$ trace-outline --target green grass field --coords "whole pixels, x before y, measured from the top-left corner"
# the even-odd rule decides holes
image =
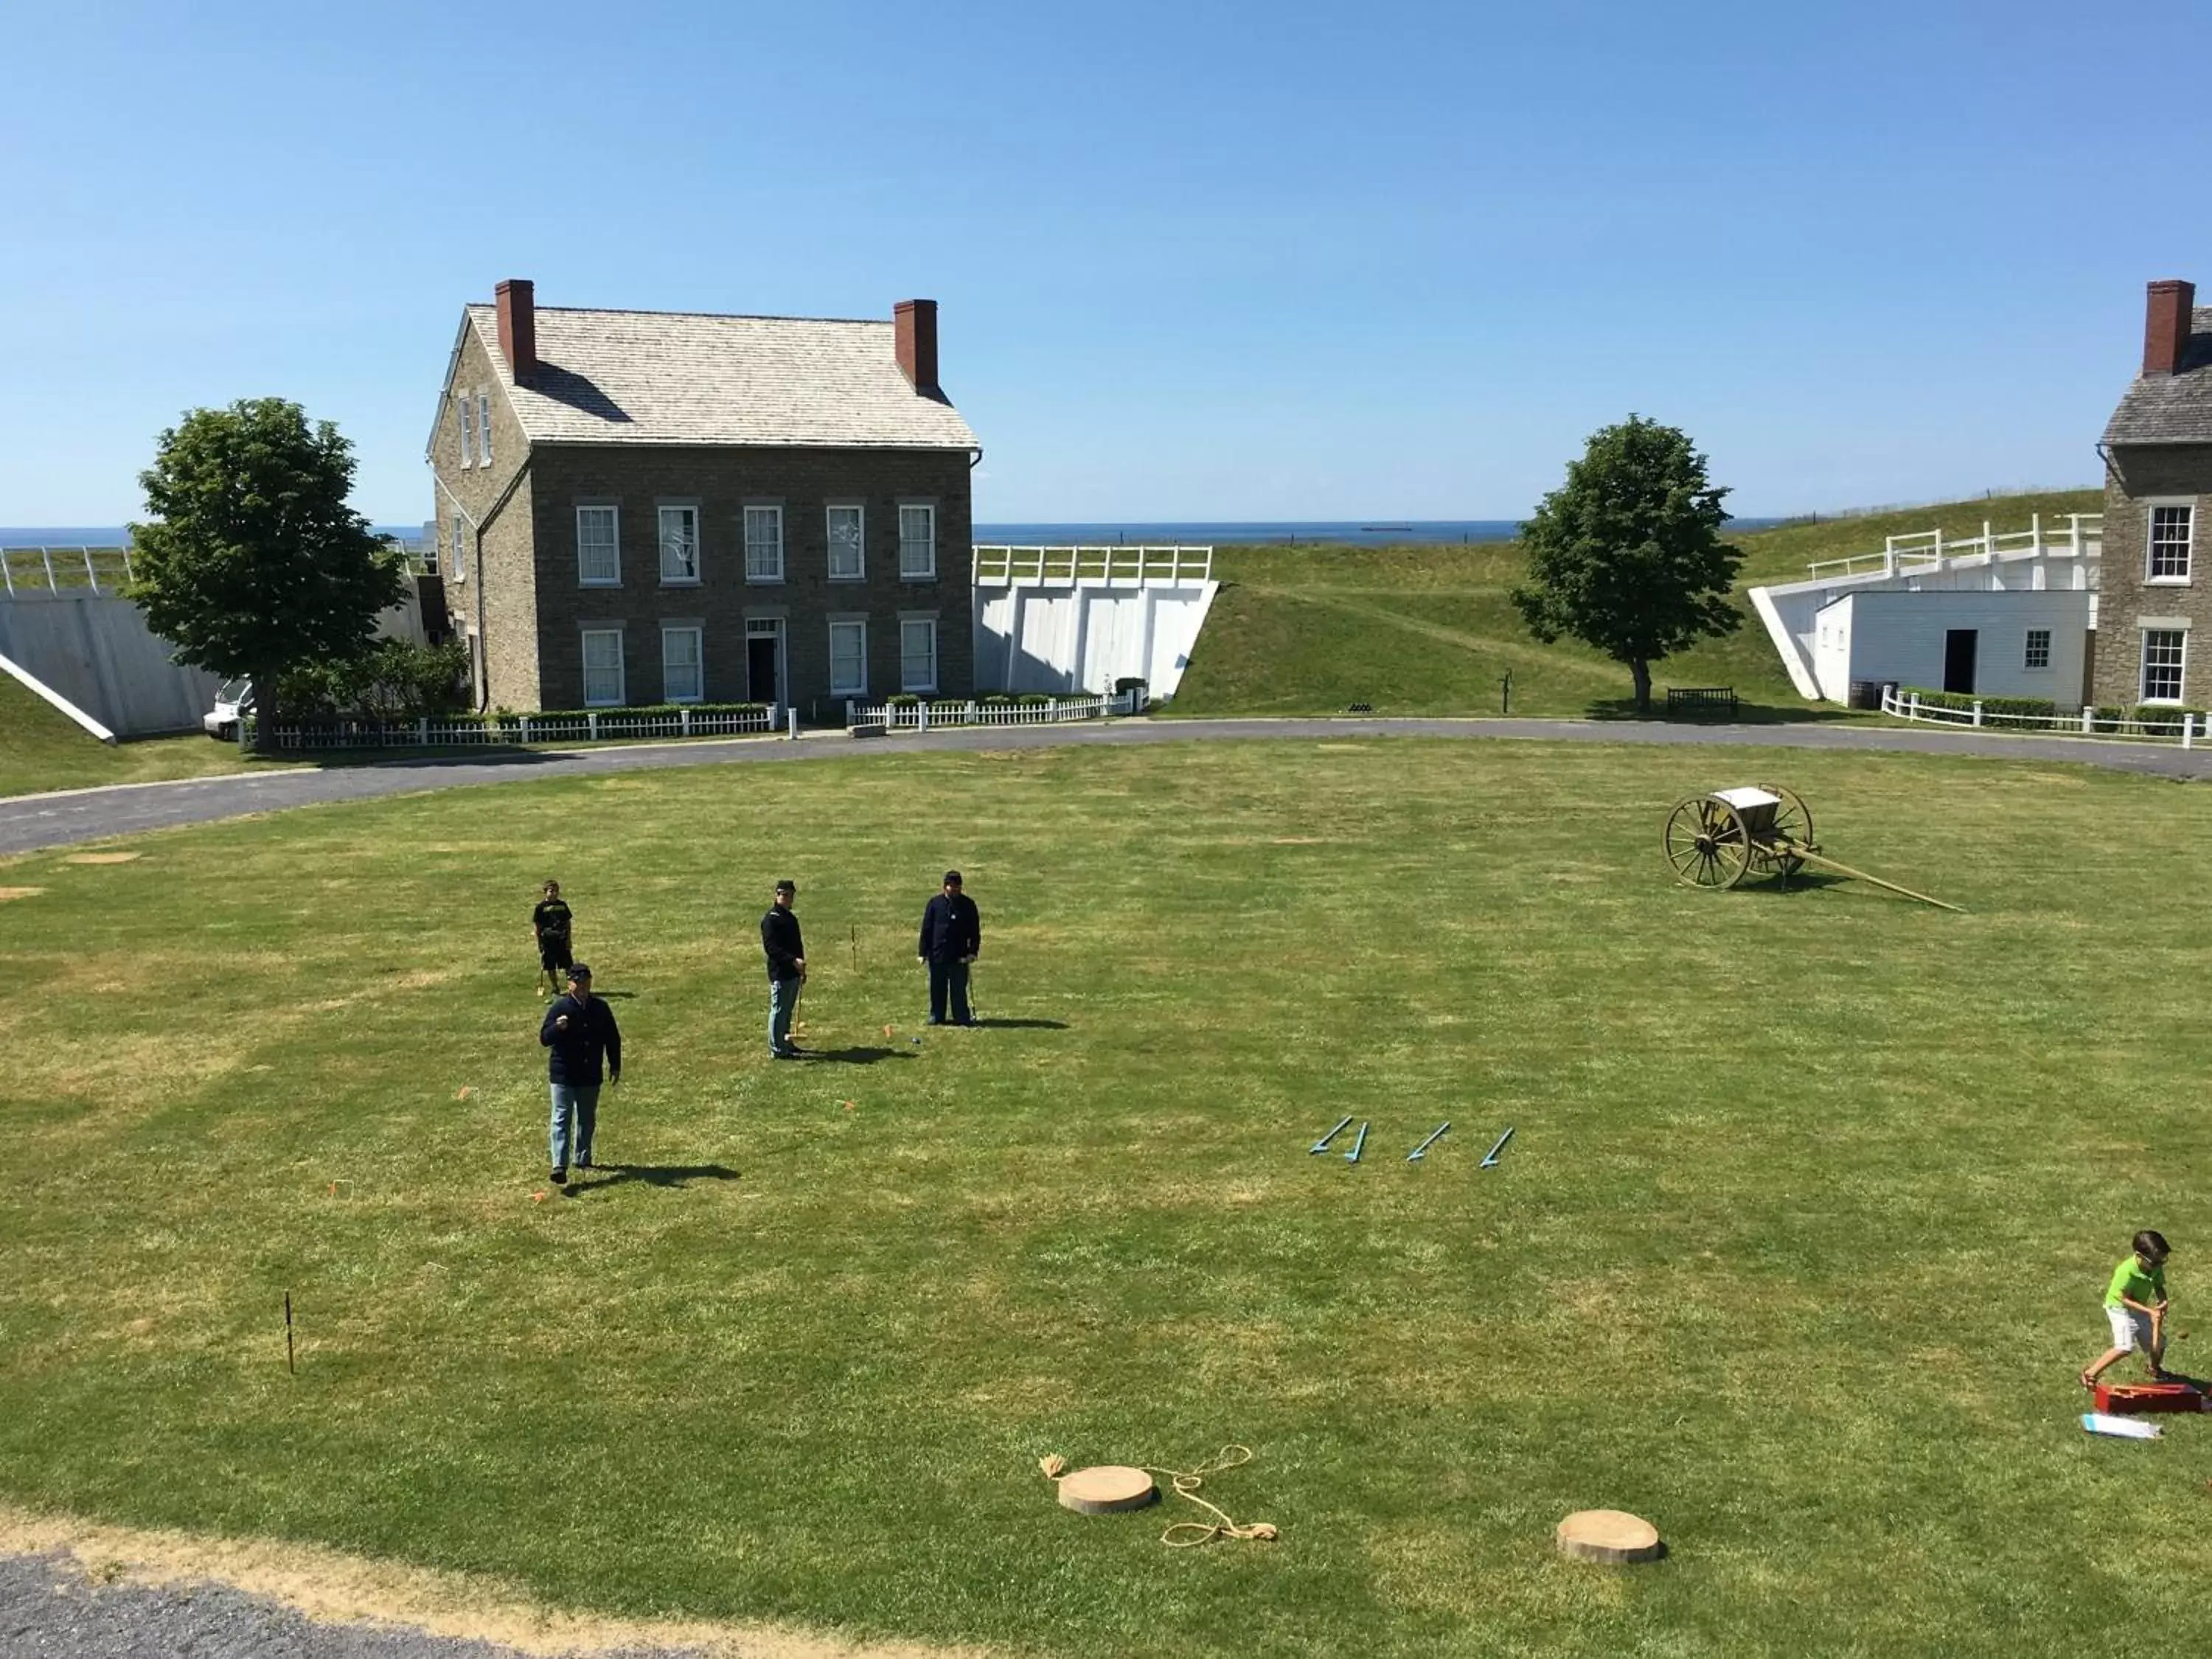
[[[1936,759],[1372,741],[902,757],[532,783],[325,809],[143,838],[118,865],[36,854],[1,866],[0,945],[15,1026],[0,1110],[0,1498],[118,1522],[292,1539],[514,1579],[554,1603],[625,1613],[754,1618],[1060,1655],[2006,1655],[2101,1650],[2128,1630],[2179,1654],[2207,1644],[2212,1425],[2177,1419],[2157,1445],[2086,1437],[2073,1374],[2101,1346],[2101,1285],[2136,1227],[2172,1237],[2179,1364],[2212,1339],[2201,1025],[2212,902],[2175,877],[2202,848],[2203,804],[2186,787],[2083,770]],[[604,1104],[599,1175],[544,1200],[544,1087],[525,916],[545,875],[562,878],[629,1042],[629,1076]],[[1837,855],[1969,907],[1952,916],[1845,881],[1703,895],[1669,884],[1656,840],[1674,798],[1772,769],[1807,795]],[[1281,1541],[1164,1550],[1163,1510],[1089,1521],[1055,1508],[1036,1458],[1189,1466],[1231,1441],[1256,1457],[1207,1491]],[[980,1031],[919,1033],[914,920],[949,861],[984,907]],[[806,1065],[766,1062],[756,920],[781,874],[797,879],[813,959]],[[1672,1559],[1623,1572],[1557,1560],[1550,1529],[1580,1506],[1623,1506],[1662,1525]],[[1305,1148],[1346,1112],[1375,1125],[1360,1167]],[[286,1376],[279,1309],[299,1309],[300,1372]],[[1455,1128],[1420,1166],[1404,1152],[1443,1118]],[[1498,1170],[1475,1167],[1505,1125],[1518,1130]]]
[[[222,744],[199,735],[144,739],[111,745],[102,744],[10,677],[0,673],[0,797],[67,788],[201,776],[244,769],[235,745]]]
[[[1502,711],[1501,680],[1511,673],[1511,713],[1540,716],[1617,716],[1633,709],[1627,669],[1569,641],[1547,648],[1534,642],[1506,595],[1524,572],[1518,543],[1393,548],[1224,546],[1216,550],[1215,570],[1223,583],[1171,708],[1178,715],[1328,714],[1362,702],[1390,714],[1494,714]],[[1950,536],[1978,535],[1985,519],[2000,532],[2027,529],[2032,514],[2101,512],[2102,492],[2090,489],[1981,500],[1801,524],[1732,538],[1745,554],[1737,596],[1745,623],[1736,632],[1655,665],[1654,685],[1735,685],[1751,720],[1853,718],[1843,711],[1801,701],[1741,591],[1752,585],[1804,579],[1808,562],[1881,550],[1885,536],[1939,528]]]

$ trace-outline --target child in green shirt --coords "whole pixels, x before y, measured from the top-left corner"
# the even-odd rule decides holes
[[[2100,1374],[2138,1347],[2143,1350],[2154,1379],[2164,1380],[2165,1317],[2169,1302],[2163,1268],[2171,1249],[2160,1232],[2147,1230],[2135,1235],[2132,1255],[2118,1264],[2104,1299],[2113,1344],[2080,1376],[2084,1387],[2094,1388]]]

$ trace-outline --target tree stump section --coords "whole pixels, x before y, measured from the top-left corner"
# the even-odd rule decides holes
[[[1557,1548],[1570,1558],[1611,1565],[1622,1565],[1657,1559],[1664,1552],[1664,1546],[1653,1525],[1633,1515],[1617,1510],[1601,1510],[1574,1512],[1559,1523],[1556,1534]]]
[[[1098,1466],[1073,1472],[1058,1480],[1058,1502],[1063,1506],[1086,1515],[1110,1514],[1140,1508],[1157,1501],[1158,1494],[1152,1476],[1142,1469],[1124,1466]]]

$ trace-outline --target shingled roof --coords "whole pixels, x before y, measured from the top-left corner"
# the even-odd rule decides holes
[[[2212,444],[2212,307],[2191,309],[2190,337],[2175,373],[2141,374],[2126,392],[2105,430],[2103,441],[2108,446],[2155,444]]]
[[[892,322],[536,307],[536,365],[518,382],[499,346],[496,307],[472,303],[466,314],[506,386],[515,415],[532,443],[720,445],[971,449],[978,447],[974,433],[950,403],[916,392],[899,368]]]

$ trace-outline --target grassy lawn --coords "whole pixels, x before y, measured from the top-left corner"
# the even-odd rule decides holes
[[[102,744],[10,677],[0,674],[0,796],[86,787],[202,776],[245,769],[234,744],[220,744],[198,734],[143,739],[108,745]]]
[[[1415,548],[1224,546],[1216,550],[1215,568],[1223,583],[1172,708],[1176,715],[1327,714],[1364,702],[1383,714],[1499,714],[1501,679],[1511,673],[1511,713],[1547,716],[1620,715],[1632,709],[1627,669],[1579,645],[1538,646],[1506,597],[1525,563],[1517,543]],[[2101,491],[2083,490],[1976,501],[1799,525],[1734,538],[1746,554],[1740,586],[1803,579],[1808,562],[1881,550],[1886,535],[1942,528],[1948,536],[1978,535],[1985,518],[2000,532],[2027,529],[2033,512],[2046,517],[2101,510]],[[1733,684],[1753,720],[1866,718],[1799,700],[1758,621],[1738,594],[1745,623],[1735,634],[1654,665],[1654,686]]]
[[[124,864],[35,855],[1,866],[1,954],[15,1008],[0,1194],[0,1498],[127,1522],[289,1538],[511,1578],[554,1602],[627,1613],[764,1618],[1063,1655],[2010,1655],[2086,1650],[2153,1610],[2161,1646],[2203,1650],[2212,1425],[2179,1419],[2154,1446],[2085,1437],[2073,1374],[2100,1346],[2103,1280],[2140,1225],[2174,1238],[2178,1325],[2212,1344],[2201,1018],[2212,901],[2171,877],[2202,848],[2202,802],[2171,783],[2005,763],[1370,742],[916,757],[540,782],[306,811],[141,839]],[[598,1176],[544,1200],[544,1075],[523,919],[544,876],[561,877],[630,1044],[630,1077],[605,1101]],[[1702,895],[1669,884],[1656,845],[1671,801],[1773,767],[1807,796],[1839,857],[1970,907],[1951,916],[1848,882]],[[1282,1540],[1170,1553],[1157,1539],[1180,1506],[1092,1521],[1056,1509],[1036,1458],[1190,1466],[1231,1441],[1257,1455],[1207,1492]],[[919,1033],[913,922],[948,861],[984,907],[980,1031]],[[779,875],[797,879],[813,957],[805,1065],[765,1060],[756,920]],[[1551,1527],[1586,1505],[1650,1515],[1674,1554],[1624,1573],[1556,1560]],[[1365,1164],[1305,1152],[1344,1113],[1374,1121]],[[286,1376],[279,1309],[299,1309],[301,1366]],[[1403,1154],[1444,1118],[1455,1127],[1422,1165]],[[1508,1123],[1518,1131],[1497,1170],[1475,1165]]]

